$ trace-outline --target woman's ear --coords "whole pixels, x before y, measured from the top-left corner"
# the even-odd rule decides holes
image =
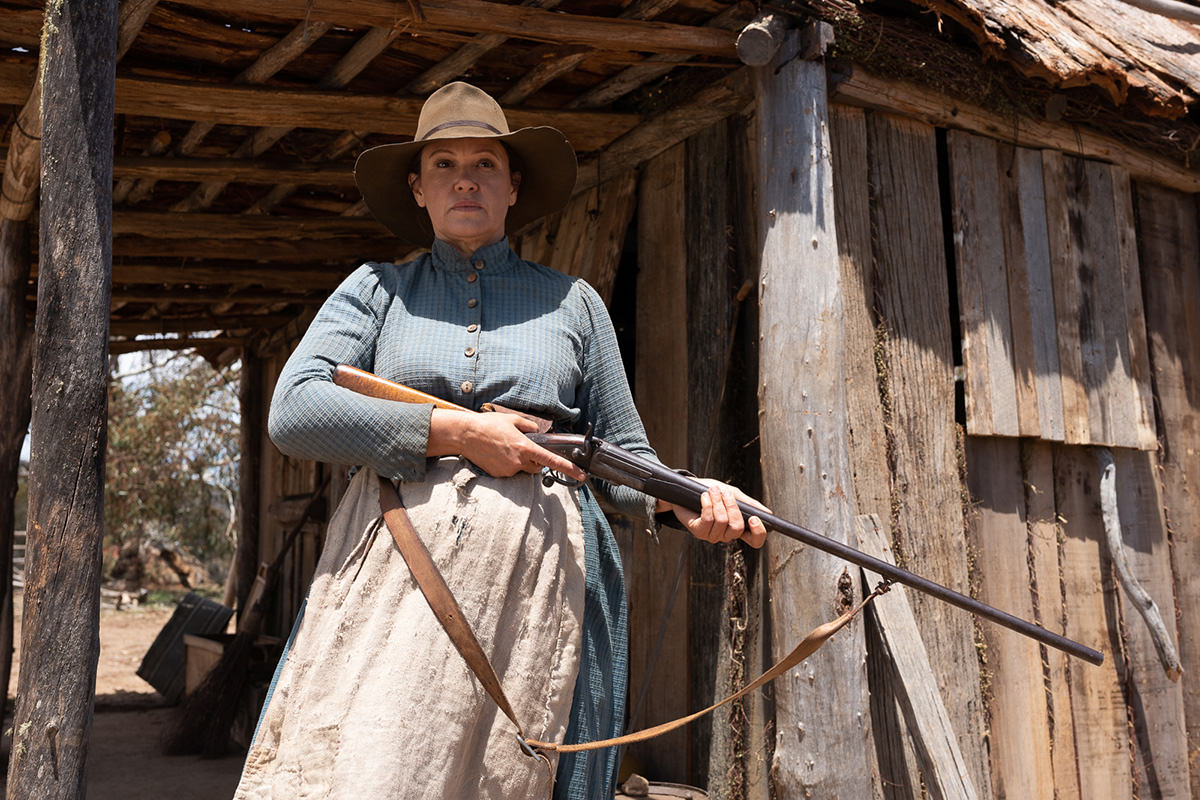
[[[522,176],[520,172],[510,172],[511,184],[511,190],[508,205],[513,206],[517,199],[518,191]]]
[[[420,186],[420,175],[417,173],[409,173],[408,178],[408,184],[418,207],[424,207],[423,196]]]

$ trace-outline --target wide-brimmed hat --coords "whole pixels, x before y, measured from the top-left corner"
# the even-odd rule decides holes
[[[576,160],[574,151],[562,132],[552,127],[528,127],[511,132],[500,105],[483,90],[462,82],[453,82],[439,89],[428,97],[421,109],[414,141],[377,146],[362,152],[355,165],[355,179],[366,204],[375,217],[400,238],[409,243],[425,246],[432,244],[434,235],[427,212],[417,205],[408,183],[408,176],[421,149],[431,141],[454,138],[495,138],[507,145],[520,159],[521,180],[515,204],[508,209],[505,223],[506,231],[512,232],[548,213],[559,210],[570,197],[576,181]]]

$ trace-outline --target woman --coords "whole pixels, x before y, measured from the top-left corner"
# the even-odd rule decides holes
[[[593,493],[653,526],[654,513],[673,511],[682,525],[703,540],[761,543],[766,533],[757,518],[741,519],[737,491],[714,482],[698,515],[618,486],[543,487],[538,475],[544,467],[575,478],[584,477],[574,465],[528,440],[533,424],[517,415],[468,413],[364,398],[332,384],[336,365],[350,364],[473,409],[488,401],[550,419],[563,430],[594,424],[597,437],[654,458],[630,396],[611,323],[599,297],[586,283],[516,257],[504,234],[564,205],[575,182],[575,154],[561,133],[545,126],[510,132],[499,104],[476,87],[455,82],[432,94],[423,107],[414,141],[366,150],[356,164],[356,179],[371,212],[402,239],[433,250],[404,265],[366,263],[347,279],[322,308],[279,378],[268,430],[281,451],[300,458],[363,465],[332,519],[320,563],[248,758],[238,797],[496,797],[545,796],[545,772],[513,744],[513,729],[479,688],[430,615],[387,535],[378,536],[378,489],[370,472],[397,481],[405,506],[485,647],[529,736],[543,740],[588,741],[621,733],[626,673],[625,598],[618,550]],[[557,765],[556,798],[610,798],[617,766],[611,749],[562,757]]]

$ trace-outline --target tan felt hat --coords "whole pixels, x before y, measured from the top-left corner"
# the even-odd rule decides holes
[[[506,232],[512,232],[548,213],[559,210],[571,196],[576,180],[576,157],[573,149],[562,132],[552,127],[529,127],[511,132],[500,105],[483,90],[463,82],[452,82],[432,93],[422,107],[413,141],[376,146],[363,152],[355,164],[355,179],[366,204],[375,217],[405,242],[422,246],[431,246],[434,235],[427,212],[417,205],[408,184],[408,176],[421,149],[432,140],[454,138],[497,138],[519,156],[522,176],[516,203],[508,210],[505,222]]]

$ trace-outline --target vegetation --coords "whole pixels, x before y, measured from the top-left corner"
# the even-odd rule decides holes
[[[126,365],[124,358],[109,387],[109,426],[105,508],[106,524],[106,561],[121,551],[138,551],[147,540],[156,544],[181,547],[204,562],[227,561],[233,549],[237,507],[239,424],[237,388],[240,370],[237,364],[218,371],[199,358],[151,353],[140,356],[141,364]]]

